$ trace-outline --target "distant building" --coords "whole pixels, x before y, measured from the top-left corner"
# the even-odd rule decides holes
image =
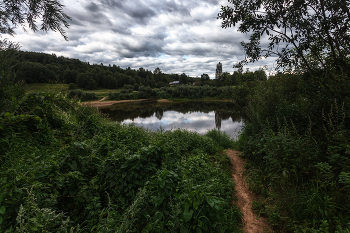
[[[222,75],[222,64],[219,62],[217,65],[215,78],[217,79],[221,79],[220,78]]]
[[[170,82],[169,85],[172,86],[176,85],[180,85],[180,81],[172,81],[174,82]]]

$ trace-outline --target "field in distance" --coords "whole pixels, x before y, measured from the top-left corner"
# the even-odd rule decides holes
[[[62,92],[64,93],[69,91],[69,84],[58,84],[40,83],[36,83],[34,84],[26,84],[25,87],[26,93],[41,92]],[[99,88],[101,89],[93,90],[84,90],[87,92],[92,92],[96,94],[99,99],[100,99],[106,96],[111,92],[118,92],[122,89],[111,89]]]

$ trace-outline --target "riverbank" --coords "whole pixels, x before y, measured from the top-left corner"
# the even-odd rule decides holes
[[[164,103],[179,102],[195,101],[210,102],[229,102],[232,100],[224,99],[139,99],[133,100],[135,99],[125,100],[106,100],[107,97],[103,97],[101,100],[93,101],[88,101],[79,103],[79,105],[83,106],[96,107],[105,107],[112,106],[118,104],[126,103],[145,102],[156,101],[160,103]]]
[[[116,104],[127,103],[141,102],[154,101],[165,103],[168,102],[173,102],[172,100],[160,99],[162,100],[146,99],[131,100],[127,100],[109,101],[110,100],[104,101],[105,97],[103,99],[96,101],[90,101],[78,103],[83,106],[96,107],[106,107],[111,106]]]

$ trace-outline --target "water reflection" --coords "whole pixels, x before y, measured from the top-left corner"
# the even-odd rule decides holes
[[[110,118],[117,121],[128,124],[133,123],[155,131],[161,127],[165,130],[170,130],[174,128],[188,129],[202,134],[206,133],[208,129],[216,128],[224,131],[230,135],[236,136],[243,124],[240,114],[238,112],[231,103],[217,102],[201,102],[171,103],[162,103],[155,102],[151,103],[137,103],[119,104],[106,109],[101,109],[101,112],[108,113]]]

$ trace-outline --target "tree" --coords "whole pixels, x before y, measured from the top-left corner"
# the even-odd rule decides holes
[[[204,73],[201,75],[201,84],[204,85],[204,83],[208,82],[210,79],[209,75]]]
[[[1,16],[0,25],[0,32],[3,34],[15,35],[14,29],[18,27],[25,28],[27,24],[31,30],[35,31],[41,30],[46,32],[51,30],[54,31],[58,31],[63,36],[65,40],[68,40],[66,33],[62,26],[62,25],[67,28],[69,27],[68,20],[72,19],[63,12],[63,5],[58,2],[58,0],[8,0],[0,2],[0,12]],[[39,18],[41,22],[40,26],[36,25]]]
[[[78,72],[74,70],[73,72],[72,70],[68,68],[64,71],[63,76],[63,78],[66,84],[67,83],[75,83],[76,81],[76,77],[78,73]]]
[[[153,74],[161,74],[162,72],[158,66],[154,71]]]
[[[187,84],[189,80],[188,81],[188,76],[184,73],[183,72],[180,76],[179,80],[181,84]]]
[[[256,0],[228,0],[233,6],[222,6],[221,12],[218,14],[218,18],[223,20],[222,27],[225,28],[238,25],[238,31],[245,33],[251,32],[250,41],[247,43],[242,42],[247,57],[233,67],[240,67],[250,62],[258,61],[264,57],[277,56],[277,68],[284,67],[292,67],[294,72],[299,71],[302,73],[307,72],[311,73],[320,70],[327,70],[331,77],[333,71],[339,71],[348,72],[348,65],[349,59],[347,56],[350,52],[350,36],[349,31],[350,9],[350,2],[346,0],[298,0],[294,1],[284,0],[272,0],[268,1]],[[263,35],[268,36],[269,44],[263,49],[260,42]]]
[[[157,67],[154,71],[153,74],[154,81],[158,84],[158,83],[162,82],[163,77],[162,70],[161,72],[160,68]]]

